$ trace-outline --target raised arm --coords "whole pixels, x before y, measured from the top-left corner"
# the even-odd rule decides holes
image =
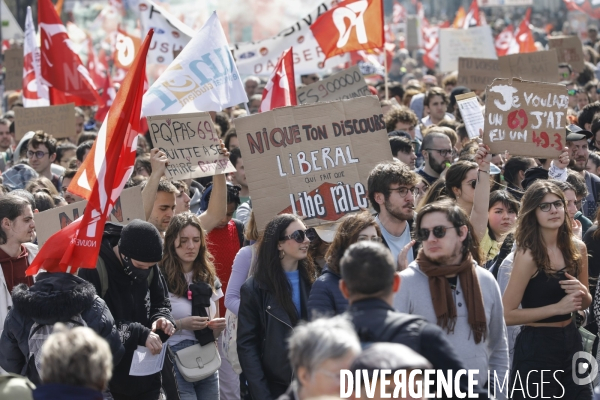
[[[477,182],[474,193],[473,206],[470,216],[470,220],[473,226],[476,237],[481,241],[486,232],[488,221],[488,215],[490,191],[490,164],[492,157],[491,151],[487,145],[480,143],[479,148],[475,156],[475,161],[479,167]]]
[[[148,220],[152,212],[158,188],[159,182],[166,170],[168,159],[165,153],[156,148],[151,150],[151,164],[152,172],[146,183],[142,192],[142,196],[146,221]]]
[[[227,210],[227,197],[226,178],[225,174],[221,174],[213,176],[213,185],[207,209],[199,216],[203,229],[208,233],[221,222],[220,221],[226,216]],[[220,142],[220,152],[228,157],[229,157],[229,153],[226,148],[222,140]]]

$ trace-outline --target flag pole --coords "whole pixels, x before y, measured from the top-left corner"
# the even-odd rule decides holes
[[[385,49],[385,42],[384,44],[383,50],[384,58],[384,68],[385,72],[384,76],[385,94],[385,99],[388,100],[389,100],[388,88],[388,72],[387,59],[387,55]]]

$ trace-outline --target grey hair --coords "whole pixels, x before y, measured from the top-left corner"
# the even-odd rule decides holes
[[[352,324],[347,318],[340,316],[330,318],[323,318],[307,323],[300,324],[299,326],[295,327],[294,332],[289,339],[289,358],[293,369],[296,370],[300,367],[305,367],[311,373],[315,371],[320,364],[330,359],[338,359],[344,357],[350,352],[359,354],[361,350],[360,342]]]

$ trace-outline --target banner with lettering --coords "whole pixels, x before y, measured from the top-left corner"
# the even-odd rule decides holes
[[[300,104],[311,104],[309,103],[332,101],[346,99],[364,96],[371,94],[366,83],[359,66],[353,66],[330,76],[327,78],[303,87],[296,89],[298,102]]]

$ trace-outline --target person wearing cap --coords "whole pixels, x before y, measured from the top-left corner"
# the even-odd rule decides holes
[[[426,91],[423,103],[424,108],[428,115],[420,120],[424,127],[427,127],[431,125],[436,125],[444,118],[452,120],[455,119],[454,115],[446,112],[448,103],[448,97],[443,89],[438,87],[433,87]]]
[[[570,159],[569,168],[578,173],[585,179],[588,190],[588,195],[584,200],[582,207],[582,211],[588,219],[595,220],[595,216],[598,202],[600,199],[600,177],[590,173],[586,169],[589,156],[589,145],[588,140],[592,138],[593,134],[589,131],[581,129],[579,126],[572,124],[566,127],[567,133],[566,139],[570,154]]]
[[[161,352],[163,344],[175,331],[166,282],[157,265],[161,261],[163,244],[161,234],[151,223],[136,219],[125,226],[110,223],[106,224],[96,269],[78,269],[78,275],[93,284],[98,294],[106,303],[115,320],[115,325],[125,349],[125,356],[115,368],[109,388],[114,400],[128,399],[153,400],[159,399],[161,383],[160,373],[144,376],[130,376],[129,373],[134,353],[138,346],[146,346],[154,355]]]

